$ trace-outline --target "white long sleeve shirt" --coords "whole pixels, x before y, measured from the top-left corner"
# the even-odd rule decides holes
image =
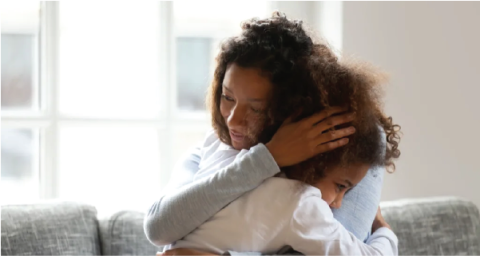
[[[398,240],[394,233],[388,228],[381,228],[371,235],[365,244],[349,232],[335,219],[329,206],[321,197],[321,192],[318,188],[285,178],[274,177],[268,179],[255,189],[246,193],[221,210],[211,218],[185,237],[171,245],[164,248],[166,250],[173,248],[191,248],[220,254],[227,250],[241,252],[260,252],[266,254],[271,254],[276,252],[284,246],[289,245],[295,250],[307,255],[398,255]],[[200,169],[193,179],[209,179],[215,171],[230,164],[236,164],[235,159],[243,156],[246,151],[238,151],[222,143],[215,136],[211,136],[206,139],[202,152],[202,160],[199,165]]]

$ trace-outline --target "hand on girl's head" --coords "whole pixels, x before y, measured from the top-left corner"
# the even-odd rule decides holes
[[[282,125],[266,145],[275,160],[280,167],[295,165],[318,154],[324,153],[347,144],[348,140],[347,136],[355,133],[355,128],[351,126],[350,127],[329,131],[333,127],[353,121],[353,114],[349,113],[345,114],[346,109],[341,107],[333,107],[296,122],[292,122],[293,117],[288,118]]]

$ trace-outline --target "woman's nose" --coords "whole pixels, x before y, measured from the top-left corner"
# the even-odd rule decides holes
[[[227,123],[229,127],[236,127],[241,126],[244,124],[245,118],[245,113],[242,109],[237,106],[236,105],[231,111],[229,116],[227,120]]]

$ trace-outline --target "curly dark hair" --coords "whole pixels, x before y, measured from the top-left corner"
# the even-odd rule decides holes
[[[253,18],[242,23],[242,34],[228,39],[221,44],[220,52],[216,58],[217,62],[213,80],[207,98],[207,104],[212,116],[212,124],[220,140],[232,146],[226,123],[220,112],[220,102],[222,91],[222,84],[228,65],[233,63],[245,68],[258,68],[273,84],[272,98],[265,113],[264,120],[259,126],[258,131],[252,131],[254,142],[267,143],[272,137],[286,118],[295,114],[294,122],[332,106],[348,106],[349,110],[355,113],[355,120],[350,124],[341,125],[336,129],[352,125],[356,128],[356,133],[348,137],[350,141],[347,145],[312,158],[296,165],[282,168],[288,177],[311,184],[324,176],[326,167],[341,164],[346,165],[356,163],[368,164],[373,167],[386,166],[392,173],[395,168],[393,160],[401,155],[398,146],[400,138],[399,132],[400,126],[393,124],[392,119],[383,113],[381,85],[384,81],[385,75],[369,64],[351,61],[341,61],[325,43],[314,42],[304,29],[301,21],[287,19],[284,14],[275,11],[269,19]]]

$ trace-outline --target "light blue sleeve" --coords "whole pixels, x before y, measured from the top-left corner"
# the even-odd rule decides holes
[[[345,195],[342,202],[342,206],[338,209],[333,209],[334,218],[340,222],[345,228],[356,236],[360,240],[365,242],[368,238],[371,232],[372,225],[377,212],[381,197],[381,193],[383,184],[384,176],[386,168],[382,166],[375,169],[371,168],[360,182]],[[382,128],[379,127],[382,137],[382,143],[386,150],[386,136]]]
[[[386,168],[382,167],[377,169],[370,169],[360,183],[359,183],[345,195],[340,208],[332,210],[335,219],[339,221],[345,228],[356,236],[360,240],[365,242],[369,235],[372,227],[373,222],[377,212],[381,197],[381,193],[385,170]]]
[[[232,201],[261,184],[264,180],[277,174],[280,170],[272,156],[264,144],[259,144],[249,149],[248,153],[237,159],[231,164],[212,175],[199,180],[193,181],[193,176],[198,170],[198,165],[200,161],[200,154],[199,149],[195,150],[175,168],[172,180],[165,192],[150,208],[144,217],[144,229],[147,239],[152,243],[158,246],[164,246],[182,238],[199,226]]]

